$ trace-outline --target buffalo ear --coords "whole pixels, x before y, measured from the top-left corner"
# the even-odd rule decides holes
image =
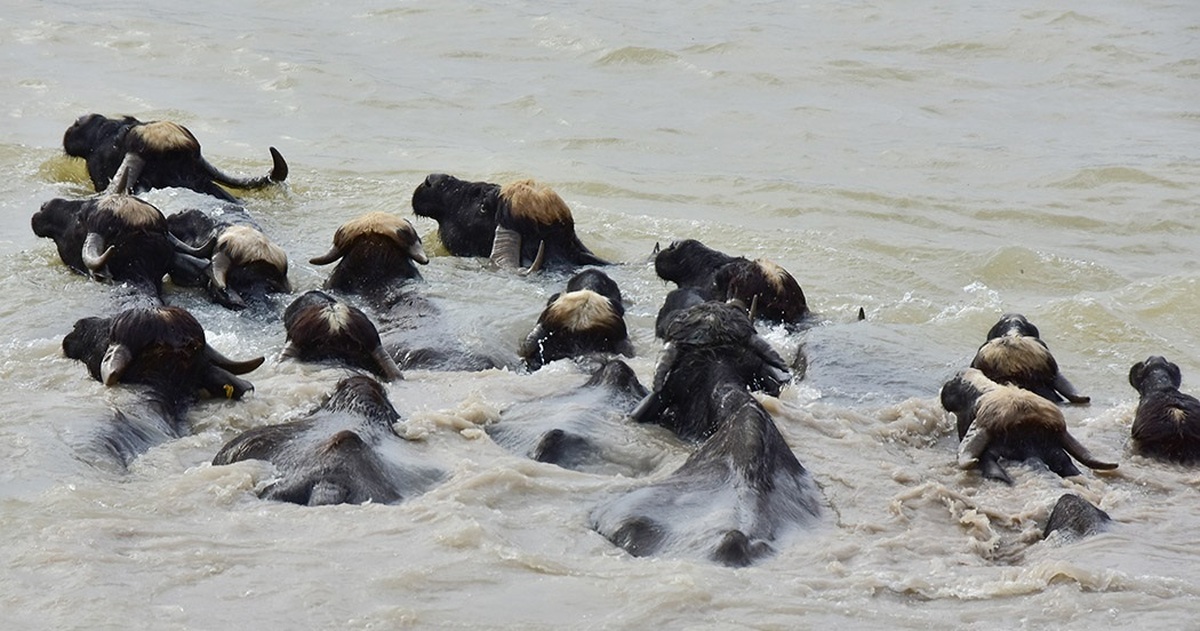
[[[1145,364],[1145,362],[1138,362],[1132,366],[1129,372],[1129,384],[1136,390],[1140,390],[1140,384],[1143,379],[1143,375]]]

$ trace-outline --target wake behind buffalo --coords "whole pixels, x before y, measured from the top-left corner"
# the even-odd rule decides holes
[[[529,178],[496,184],[434,172],[414,186],[412,215],[437,221],[436,237],[448,256],[479,259],[476,275],[516,278],[551,293],[522,336],[466,336],[453,308],[431,290],[420,269],[431,262],[421,236],[408,218],[384,210],[345,218],[330,236],[328,251],[296,253],[275,240],[233,191],[281,187],[289,167],[274,146],[267,175],[231,176],[202,155],[195,135],[178,123],[88,114],[70,126],[62,139],[66,154],[81,159],[97,194],[82,199],[49,199],[31,217],[34,234],[53,240],[62,263],[82,279],[113,286],[109,311],[64,326],[63,354],[84,364],[80,376],[131,392],[118,410],[98,413],[93,432],[78,447],[82,457],[120,470],[148,449],[187,434],[209,399],[237,401],[254,392],[253,376],[263,357],[232,358],[208,344],[201,321],[168,299],[184,291],[287,332],[280,360],[334,366],[352,375],[324,386],[328,397],[311,409],[291,411],[292,422],[256,427],[233,438],[212,457],[213,467],[252,459],[272,463],[277,477],[257,493],[263,500],[312,505],[403,502],[445,483],[452,466],[402,430],[407,413],[389,400],[389,387],[431,371],[452,372],[467,383],[478,370],[501,370],[545,380],[547,365],[565,365],[579,375],[577,385],[537,399],[510,402],[485,429],[489,439],[518,458],[614,481],[608,497],[578,505],[579,522],[631,556],[694,557],[737,568],[758,563],[832,519],[820,480],[837,472],[808,470],[788,441],[803,437],[801,428],[780,426],[769,410],[784,405],[775,398],[807,376],[803,342],[813,326],[863,326],[812,311],[797,278],[761,253],[724,253],[692,238],[653,247],[653,268],[604,260],[585,245],[568,202],[548,185]],[[1036,326],[1016,313],[1003,315],[985,336],[971,363],[934,391],[958,428],[959,452],[945,454],[973,484],[1014,484],[1014,476],[1050,482],[1058,476],[1080,479],[1118,467],[1104,455],[1095,455],[1072,434],[1059,406],[1090,402],[1064,375]],[[1129,382],[1141,397],[1132,429],[1133,449],[1146,457],[1190,466],[1200,459],[1200,403],[1182,391],[1178,367],[1158,355],[1130,369]],[[658,359],[644,383],[626,361],[638,354],[621,290],[606,270],[623,265],[674,286],[662,299],[652,333]],[[1091,536],[1112,526],[1107,512],[1071,493],[1048,512],[1044,535]],[[212,204],[167,215],[137,195],[157,188],[187,188],[212,198]],[[296,255],[327,271],[322,287],[298,291],[288,278],[289,258]],[[767,326],[799,341],[795,356],[785,357],[757,330]],[[673,450],[687,454],[682,464],[663,472],[659,466]]]

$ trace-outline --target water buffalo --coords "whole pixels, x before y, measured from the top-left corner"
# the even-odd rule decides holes
[[[377,212],[368,214],[345,223],[335,232],[333,248],[326,254],[312,259],[313,265],[339,262],[324,285],[330,291],[360,297],[366,302],[386,348],[402,368],[417,368],[441,370],[480,370],[509,364],[506,360],[485,356],[465,348],[458,336],[449,329],[446,314],[412,284],[422,278],[415,264],[428,264],[419,236],[408,221],[386,213]]]
[[[1200,461],[1200,400],[1193,396],[1180,392],[1181,373],[1177,365],[1160,356],[1152,356],[1144,361],[1134,364],[1129,371],[1129,382],[1139,393],[1140,397],[1131,431],[1133,451],[1144,456],[1182,464],[1194,464]]]
[[[129,172],[126,185],[131,192],[142,192],[157,188],[177,187],[186,188],[232,202],[237,200],[218,184],[237,189],[257,189],[284,181],[288,174],[288,166],[274,146],[269,149],[273,160],[273,168],[269,175],[255,178],[241,178],[227,175],[208,162],[201,154],[200,145],[191,132],[177,123],[166,121],[143,122],[131,117],[111,118],[95,113],[82,116],[64,133],[63,145],[67,155],[85,159],[89,175],[97,192],[107,189],[120,168],[125,167]]]
[[[1040,338],[1038,329],[1021,314],[1010,313],[1003,315],[987,334],[987,340],[978,350],[970,366],[980,370],[990,379],[999,383],[1008,383],[1034,392],[1056,403],[1062,401],[1064,397],[1072,403],[1088,403],[1090,398],[1079,394],[1071,383],[1061,374],[1057,363],[1046,345]]]
[[[291,288],[288,278],[288,257],[284,251],[267,237],[241,206],[226,204],[215,216],[198,209],[189,209],[167,217],[168,228],[179,240],[196,247],[202,247],[211,243],[211,263],[202,275],[184,282],[173,275],[173,280],[178,284],[198,284],[206,287],[212,300],[230,309],[242,309],[253,304],[264,304],[270,294],[291,292]]]
[[[557,193],[545,185],[529,179],[516,181],[502,186],[485,182],[467,182],[446,174],[431,174],[414,190],[413,203],[414,214],[435,219],[439,224],[439,236],[451,254],[458,256],[489,256],[499,267],[536,269],[543,266],[549,269],[567,270],[586,265],[606,265],[610,263],[593,254],[576,236],[571,210]]]
[[[349,366],[369,371],[388,381],[404,377],[394,360],[383,348],[375,325],[364,312],[320,291],[312,290],[300,296],[287,307],[284,316],[288,344],[282,356],[308,362],[339,361]]]
[[[625,416],[647,393],[630,367],[620,360],[610,360],[600,365],[583,385],[567,392],[517,404],[502,412],[498,421],[486,427],[486,431],[496,443],[508,450],[540,462],[555,464],[565,468],[593,473],[610,473],[630,476],[644,473],[658,460],[640,461],[626,453],[617,454],[614,445],[622,442],[620,436],[632,428],[623,421]]]
[[[354,376],[341,380],[328,400],[301,420],[249,430],[226,443],[213,459],[213,465],[225,465],[249,459],[269,461],[277,468],[279,478],[261,491],[260,498],[312,506],[346,503],[394,503],[424,492],[446,477],[443,471],[426,464],[418,447],[396,434],[393,425],[402,420],[379,383],[367,376]]]
[[[253,389],[253,385],[237,376],[252,371],[264,362],[262,357],[234,362],[206,344],[204,330],[191,314],[179,307],[160,307],[128,309],[112,317],[91,317],[78,320],[63,341],[64,354],[85,364],[91,376],[106,385],[129,384],[143,387],[143,400],[138,411],[120,410],[102,440],[106,449],[124,463],[151,446],[184,435],[187,429],[186,412],[199,397],[239,399]]]
[[[377,295],[384,293],[409,280],[421,280],[421,274],[414,263],[424,265],[428,263],[419,235],[408,220],[383,212],[371,212],[346,222],[337,229],[333,238],[333,246],[326,254],[312,258],[309,262],[315,265],[327,265],[337,261],[337,265],[325,284],[326,288],[352,294]]]
[[[565,292],[557,293],[550,297],[535,326],[522,343],[520,353],[530,370],[536,370],[547,362],[592,353],[622,354],[632,358],[634,350],[627,334],[622,297],[617,284],[600,270],[588,269],[575,275],[568,281]]]
[[[198,275],[208,266],[204,249],[191,247],[169,233],[166,220],[157,208],[141,199],[130,195],[108,193],[81,200],[52,199],[44,204],[31,218],[31,227],[37,236],[54,240],[61,259],[71,269],[98,279],[125,282],[142,287],[155,296],[161,294],[162,280],[167,273],[187,277]]]
[[[700,554],[727,566],[746,566],[774,552],[772,544],[796,528],[815,521],[820,515],[820,493],[811,477],[792,452],[767,412],[741,385],[726,382],[703,398],[711,398],[717,429],[680,468],[665,479],[633,490],[594,509],[589,519],[592,528],[634,556],[665,554]]]
[[[676,300],[698,298],[721,301],[738,300],[753,307],[754,317],[769,321],[793,324],[802,321],[809,313],[805,296],[799,284],[785,269],[766,259],[749,260],[739,257],[733,257],[708,247],[696,240],[689,239],[674,242],[655,255],[655,269],[660,278],[675,283],[683,291]],[[659,321],[664,320],[668,311],[679,307],[668,301],[659,315]]]
[[[1081,475],[1071,458],[1093,469],[1102,470],[1115,469],[1118,464],[1105,462],[1096,458],[1068,432],[1063,414],[1057,405],[1028,390],[994,382],[977,369],[967,368],[942,386],[940,397],[943,408],[955,415],[960,441],[958,463],[961,468],[978,468],[984,477],[1013,484],[1013,480],[1000,464],[999,459],[1020,460],[1036,459],[1062,477]]]
[[[666,333],[666,345],[656,367],[652,391],[630,415],[636,422],[661,424],[686,440],[702,440],[717,430],[719,420],[706,393],[711,393],[720,385],[727,383],[777,396],[792,376],[786,363],[762,337],[758,336],[746,312],[735,305],[716,302],[704,302],[683,311],[670,320]]]

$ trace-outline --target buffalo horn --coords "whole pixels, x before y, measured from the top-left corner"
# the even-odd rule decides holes
[[[217,240],[215,236],[212,237],[202,245],[198,247],[192,246],[181,240],[172,233],[168,231],[167,236],[174,249],[178,252],[199,258],[209,258],[212,256]]]
[[[132,351],[126,346],[122,344],[110,344],[107,348],[100,367],[101,381],[107,386],[111,386],[117,383],[133,359]]]
[[[543,267],[545,255],[545,242],[543,241],[539,243],[539,247],[534,260],[528,268],[520,271],[521,276],[525,276],[538,271]]]
[[[1086,447],[1081,444],[1064,428],[1060,437],[1064,450],[1078,461],[1092,469],[1107,470],[1118,468],[1118,464],[1101,461],[1095,458]]]
[[[135,186],[146,161],[139,154],[132,152],[127,152],[124,157],[108,188],[103,192],[106,194],[127,195]]]
[[[657,364],[652,386],[652,390],[655,392],[661,391],[668,375],[673,368],[678,356],[679,350],[677,346],[672,342],[668,342],[665,346]]]
[[[340,259],[344,254],[339,247],[335,244],[327,253],[321,256],[311,258],[309,262],[314,265],[326,265],[334,262]]]
[[[232,261],[226,252],[222,251],[213,255],[210,271],[213,281],[220,290],[224,290],[227,285],[227,277],[232,265]]]
[[[264,363],[265,358],[260,356],[249,360],[237,361],[229,359],[210,346],[205,346],[205,354],[210,363],[226,370],[234,374],[245,374],[254,370]]]
[[[499,268],[519,268],[520,258],[521,238],[519,233],[513,230],[497,226],[494,236],[492,251],[488,259]]]
[[[981,427],[980,423],[975,422],[968,429],[959,445],[957,462],[959,467],[965,469],[971,468],[977,463],[987,447],[990,440],[990,436],[987,430]]]
[[[402,380],[403,376],[402,372],[394,360],[381,346],[377,346],[374,350],[371,355],[378,366],[381,372],[387,381]]]
[[[418,240],[409,247],[408,252],[409,257],[418,263],[422,265],[428,264],[429,260],[423,249],[422,243]]]
[[[85,240],[82,250],[82,259],[87,268],[93,272],[98,272],[105,267],[113,252],[113,246],[105,247],[105,241],[103,236],[98,233],[93,232],[89,232]]]

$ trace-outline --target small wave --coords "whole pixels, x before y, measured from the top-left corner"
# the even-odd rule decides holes
[[[597,60],[596,64],[601,66],[614,65],[656,65],[678,61],[679,57],[675,54],[661,49],[632,46],[627,46],[611,51]]]

